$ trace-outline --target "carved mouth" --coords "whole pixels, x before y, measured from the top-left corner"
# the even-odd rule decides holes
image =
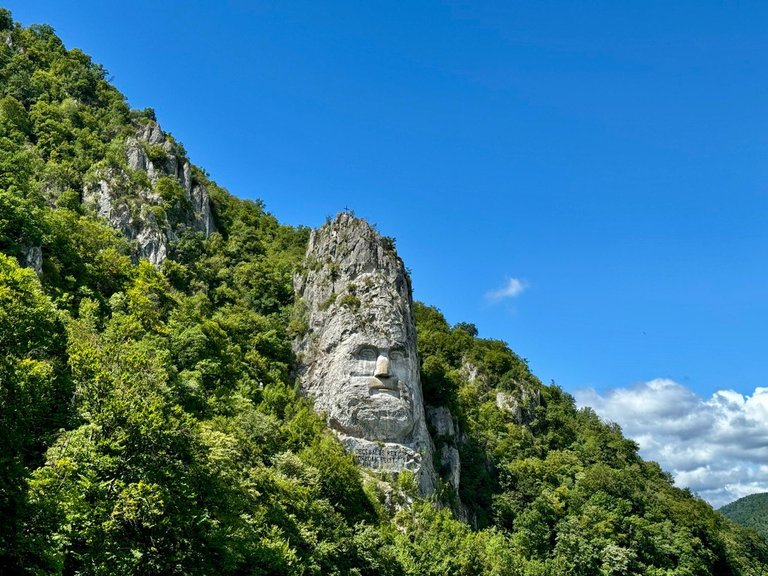
[[[395,377],[380,378],[374,377],[369,379],[369,390],[373,393],[377,392],[392,393],[397,393],[391,395],[397,395],[399,398],[399,381]]]

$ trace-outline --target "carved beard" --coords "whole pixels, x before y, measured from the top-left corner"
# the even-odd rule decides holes
[[[346,382],[339,382],[339,388],[346,391],[341,402],[337,400],[332,406],[329,416],[329,423],[334,429],[347,435],[365,439],[392,442],[407,442],[415,424],[414,411],[411,393],[406,383],[396,377],[380,378],[351,374]]]
[[[357,428],[361,437],[369,439],[393,442],[406,442],[414,426],[413,409],[411,403],[397,395],[393,395],[391,390],[379,390],[353,407],[351,415],[353,422],[351,428]]]

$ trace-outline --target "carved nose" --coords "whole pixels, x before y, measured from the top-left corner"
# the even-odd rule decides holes
[[[379,355],[377,359],[375,372],[374,377],[389,377],[389,358],[383,355]]]

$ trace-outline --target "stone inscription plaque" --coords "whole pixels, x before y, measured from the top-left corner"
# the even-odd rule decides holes
[[[393,444],[380,444],[362,441],[358,439],[347,438],[342,441],[348,450],[353,453],[358,462],[363,466],[373,470],[398,472],[404,470],[418,471],[421,464],[421,458],[419,454],[405,446]]]

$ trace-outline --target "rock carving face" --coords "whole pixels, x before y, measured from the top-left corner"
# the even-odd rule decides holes
[[[382,334],[372,335],[362,329],[352,333],[340,342],[328,359],[330,364],[327,368],[330,378],[325,387],[332,397],[339,399],[331,404],[328,416],[332,427],[346,434],[374,440],[401,442],[407,440],[414,427],[415,419],[414,395],[418,393],[419,377],[414,351],[402,337]]]
[[[408,469],[417,473],[421,490],[425,494],[434,490],[435,475],[432,465],[432,443],[426,425],[418,362],[410,285],[404,266],[390,242],[383,238],[364,221],[342,213],[312,234],[302,270],[294,280],[297,300],[306,307],[307,332],[293,343],[299,361],[298,374],[303,391],[314,400],[315,410],[325,414],[330,427],[337,431],[347,449],[354,453],[361,464],[375,470],[394,472]]]

